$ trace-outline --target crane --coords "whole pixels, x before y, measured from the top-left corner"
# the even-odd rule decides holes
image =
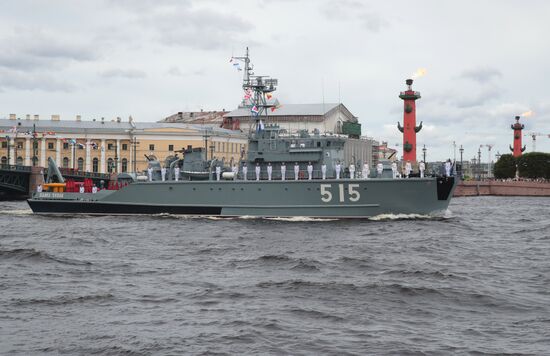
[[[532,152],[536,152],[536,137],[539,136],[546,136],[546,135],[539,132],[531,132],[524,135],[526,136],[530,136],[532,139]],[[550,138],[550,135],[549,136]]]

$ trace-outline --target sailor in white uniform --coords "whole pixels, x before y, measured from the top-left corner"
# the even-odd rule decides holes
[[[377,177],[380,178],[382,177],[383,169],[384,168],[382,163],[378,163],[376,169],[377,167]]]
[[[259,181],[260,179],[261,168],[259,164],[260,163],[256,163],[255,172],[256,177],[256,181]]]
[[[355,177],[355,166],[352,162],[349,167],[350,177],[350,179],[354,179]]]
[[[299,178],[299,174],[300,168],[297,162],[296,162],[294,166],[294,172],[295,180],[298,180]]]
[[[268,180],[271,181],[272,177],[272,172],[273,168],[270,162],[269,161],[267,168]]]
[[[221,180],[220,179],[221,173],[221,168],[218,164],[215,168],[216,178],[217,181]]]
[[[308,162],[307,170],[308,174],[308,180],[312,180],[313,166],[311,162]]]
[[[92,190],[92,194],[96,194],[98,190],[97,186],[93,185]]]
[[[326,175],[327,167],[325,163],[324,162],[321,166],[322,178],[324,180],[326,179]]]
[[[341,167],[341,165],[339,161],[338,160],[335,166],[336,179],[340,179]]]
[[[180,168],[177,164],[175,168],[174,167],[174,172],[175,178],[174,176],[175,181],[178,181],[179,179],[180,172]]]
[[[79,188],[79,193],[81,193],[81,194],[85,192],[84,186],[81,185]]]
[[[391,166],[392,170],[392,178],[395,179],[397,178],[397,163],[394,161]]]
[[[233,176],[233,180],[236,180],[237,178],[238,172],[238,168],[237,164],[233,164],[232,169]]]
[[[419,164],[420,177],[423,178],[424,178],[425,165],[424,161],[421,161]]]
[[[281,170],[281,180],[283,181],[285,180],[286,172],[286,166],[284,162],[283,161],[280,168]]]
[[[37,187],[37,192],[40,193],[43,191],[43,188],[41,184],[40,183]]]
[[[242,172],[243,176],[243,180],[246,181],[247,179],[248,168],[246,163],[243,163]]]
[[[154,180],[152,178],[152,176],[153,171],[152,167],[150,167],[147,169],[148,179],[150,181]]]
[[[448,159],[445,163],[445,171],[446,177],[450,177],[451,175],[451,171],[452,165],[450,159]]]
[[[405,174],[407,178],[409,178],[412,170],[412,166],[410,161],[407,161],[405,167]]]
[[[362,178],[364,179],[368,179],[370,174],[370,169],[368,163],[364,163],[363,165],[362,172]]]
[[[161,175],[162,181],[165,181],[166,177],[166,168],[164,167],[162,168],[161,169]]]

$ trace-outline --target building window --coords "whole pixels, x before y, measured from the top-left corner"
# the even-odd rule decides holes
[[[84,144],[81,144],[77,143],[76,146],[79,147],[77,148],[81,150],[84,149]]]
[[[16,164],[19,165],[23,165],[23,159],[20,155],[18,158],[17,156]]]
[[[149,150],[152,151],[156,150],[155,149],[155,145],[154,144],[150,144],[149,146]]]
[[[6,141],[2,141],[1,146],[1,148],[7,148],[7,142]]]
[[[109,150],[113,150],[113,144],[111,143],[109,143],[107,149]]]
[[[34,149],[38,149],[38,142],[34,141],[33,143],[33,147]]]
[[[92,165],[92,170],[95,174],[96,173],[99,171],[98,166],[98,158],[93,158]]]
[[[49,150],[53,150],[54,148],[54,143],[52,142],[48,142],[48,148]]]
[[[23,147],[23,143],[22,142],[18,142],[17,145],[17,149],[22,149]]]
[[[82,157],[78,158],[77,165],[78,163],[78,169],[79,171],[83,171],[84,169],[84,161]]]
[[[170,146],[169,144],[169,149],[167,149],[171,152],[174,151],[174,146],[172,143]]]
[[[69,143],[65,142],[64,144],[63,142],[63,149],[67,150],[68,148],[69,150]]]
[[[63,160],[63,166],[64,168],[68,168],[69,166],[69,159],[68,157],[64,157]]]
[[[114,160],[111,158],[109,158],[107,162],[107,164],[108,172],[111,173],[114,171]]]
[[[1,164],[5,165],[9,162],[7,162],[7,157],[3,156],[1,159]]]
[[[32,162],[33,166],[37,166],[38,164],[38,158],[37,156],[33,156],[33,160],[32,158],[33,164]]]
[[[122,149],[123,151],[127,151],[128,149],[128,144],[122,144]]]
[[[222,143],[222,150],[220,151],[225,152],[225,143]]]
[[[121,164],[121,168],[122,172],[127,172],[127,170],[128,162],[126,158],[123,158]]]

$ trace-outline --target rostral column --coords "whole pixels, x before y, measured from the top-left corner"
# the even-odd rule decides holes
[[[522,155],[526,148],[524,145],[522,148],[522,130],[524,129],[524,125],[519,123],[520,117],[521,116],[517,116],[515,117],[516,123],[512,124],[510,128],[514,130],[514,139],[513,143],[514,143],[513,147],[511,146],[510,145],[510,149],[513,153],[513,157],[518,157]]]
[[[406,82],[408,88],[405,92],[401,92],[399,96],[404,102],[404,111],[403,126],[398,122],[398,130],[403,133],[403,160],[406,161],[416,162],[417,158],[416,153],[416,135],[422,128],[422,121],[419,126],[416,126],[416,108],[415,101],[421,98],[420,92],[413,91],[411,87],[413,83],[413,79],[407,79]]]

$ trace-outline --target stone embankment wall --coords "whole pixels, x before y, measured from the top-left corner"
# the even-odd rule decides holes
[[[503,181],[462,181],[457,186],[454,192],[454,197],[476,196],[483,195],[506,196],[546,196],[550,197],[550,183],[546,182],[511,181],[501,182]]]

